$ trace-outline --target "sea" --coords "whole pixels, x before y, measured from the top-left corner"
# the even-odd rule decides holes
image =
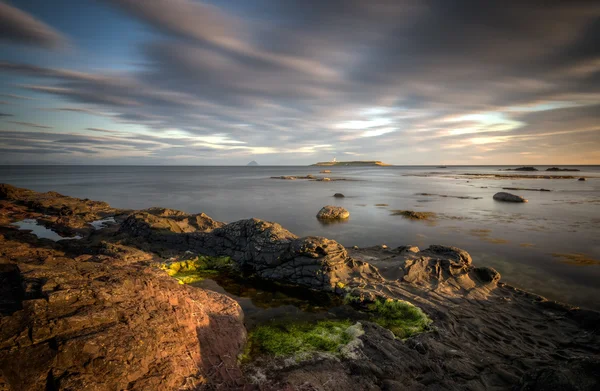
[[[231,166],[0,166],[0,182],[43,192],[54,191],[70,196],[106,201],[116,208],[141,209],[156,206],[172,208],[191,213],[204,212],[216,220],[230,222],[253,217],[278,223],[298,236],[323,236],[337,241],[347,247],[385,245],[391,248],[404,245],[415,245],[422,249],[434,244],[455,246],[470,252],[474,265],[493,267],[501,273],[504,282],[552,299],[600,311],[600,166],[561,166],[580,170],[580,172],[544,172],[549,166],[537,166],[538,172],[502,171],[512,166],[451,166],[447,167],[405,166],[376,167],[256,166],[249,167]],[[324,205],[341,205],[351,213],[348,220],[334,224],[324,224],[315,217]],[[393,213],[397,210],[411,210],[438,214],[433,220],[411,220]],[[492,196],[501,190],[528,198],[528,203],[511,203],[495,201]],[[339,181],[286,180],[270,178],[281,176],[308,176],[344,179]],[[499,178],[495,175],[525,175],[574,176],[568,179]],[[551,190],[502,190],[507,187]],[[334,193],[343,193],[345,198],[333,198]],[[321,174],[322,169],[331,169],[331,173]]]

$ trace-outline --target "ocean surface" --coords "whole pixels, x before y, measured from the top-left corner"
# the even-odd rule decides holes
[[[475,265],[495,267],[501,274],[503,281],[556,300],[600,310],[600,166],[568,167],[577,168],[582,172],[541,172],[549,166],[537,166],[539,172],[510,172],[498,171],[511,166],[449,167],[331,167],[330,178],[345,178],[349,180],[330,182],[270,179],[272,176],[313,174],[318,177],[326,176],[318,173],[325,167],[289,166],[228,167],[202,166],[0,166],[0,182],[41,191],[54,191],[71,196],[106,201],[115,207],[137,209],[160,206],[196,213],[203,212],[217,220],[228,222],[253,217],[276,222],[299,236],[318,235],[334,239],[346,246],[368,246],[385,244],[391,247],[410,244],[425,248],[432,244],[452,245],[465,249],[471,254]],[[315,217],[321,206],[340,205],[351,211],[347,222],[323,225]],[[543,188],[550,192],[511,190],[506,191],[526,197],[529,203],[516,204],[493,201],[492,196],[504,187]],[[573,175],[574,179],[501,179],[485,176],[464,176],[468,174]],[[413,221],[391,213],[397,209],[432,212],[439,214],[434,221]],[[333,193],[343,193],[346,198],[334,198]],[[587,181],[576,181],[581,176],[588,177]]]

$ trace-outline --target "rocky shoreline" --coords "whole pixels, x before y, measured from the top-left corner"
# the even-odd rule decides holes
[[[212,389],[235,390],[340,390],[512,389],[529,390],[559,389],[590,390],[599,388],[600,362],[599,313],[551,301],[500,282],[500,275],[493,269],[474,266],[468,253],[455,247],[435,246],[422,250],[415,247],[347,249],[335,241],[320,237],[300,238],[274,223],[251,219],[225,224],[202,214],[189,214],[160,207],[137,211],[116,210],[105,203],[0,185],[0,390],[110,390],[117,389],[140,390]],[[289,284],[342,296],[352,295],[367,303],[379,298],[405,300],[421,308],[433,322],[430,331],[402,340],[378,324],[364,321],[352,356],[315,355],[301,361],[277,357],[261,357],[243,364],[238,358],[248,340],[243,311],[235,300],[210,290],[182,285],[155,266],[169,259],[183,259],[191,255],[229,256],[238,268],[260,279]],[[81,240],[49,241],[10,225],[29,218],[66,236],[81,235]],[[116,222],[98,230],[91,223],[111,216]]]

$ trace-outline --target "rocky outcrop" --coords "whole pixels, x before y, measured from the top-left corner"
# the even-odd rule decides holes
[[[524,198],[520,196],[509,193],[503,192],[499,192],[495,194],[494,193],[493,199],[498,201],[509,202],[522,203],[529,202]]]
[[[327,220],[332,220],[345,219],[349,217],[350,215],[348,211],[345,208],[336,206],[326,205],[318,212],[317,217],[318,219]]]
[[[241,373],[237,370],[236,357],[245,342],[242,311],[235,301],[218,293],[182,286],[159,270],[139,263],[125,262],[126,247],[121,247],[120,252],[109,255],[85,254],[71,258],[57,248],[42,246],[28,234],[2,228],[0,239],[0,277],[2,290],[12,288],[9,295],[2,294],[0,325],[0,377],[10,390],[110,390],[114,389],[143,390],[172,390],[212,383],[225,383],[233,385],[240,381]]]
[[[243,271],[250,272],[261,278],[281,281],[328,291],[335,290],[337,282],[347,278],[359,278],[362,273],[376,275],[377,271],[362,267],[362,263],[352,262],[343,246],[332,240],[320,237],[310,237],[300,238],[286,230],[278,224],[255,219],[242,220],[203,232],[179,232],[179,227],[170,223],[161,222],[160,226],[151,226],[154,217],[149,217],[149,213],[141,212],[131,215],[121,226],[121,234],[125,234],[139,247],[156,251],[169,250],[168,255],[189,251],[209,255],[230,256]]]
[[[118,211],[105,202],[77,198],[64,196],[55,192],[40,193],[26,189],[19,188],[6,184],[0,184],[0,199],[24,206],[40,214],[38,221],[46,226],[51,226],[55,231],[69,236],[73,236],[77,233],[91,230],[90,222],[98,220],[110,215],[114,215]]]
[[[538,171],[535,167],[527,166],[523,167],[520,167],[513,170],[515,171]]]

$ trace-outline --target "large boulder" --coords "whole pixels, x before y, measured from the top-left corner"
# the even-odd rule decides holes
[[[323,220],[336,220],[349,218],[350,214],[345,208],[336,206],[327,205],[322,208],[318,213],[316,217]]]
[[[494,193],[493,199],[498,201],[509,202],[513,202],[520,203],[529,202],[524,198],[520,196],[505,192],[499,192],[495,194]]]

